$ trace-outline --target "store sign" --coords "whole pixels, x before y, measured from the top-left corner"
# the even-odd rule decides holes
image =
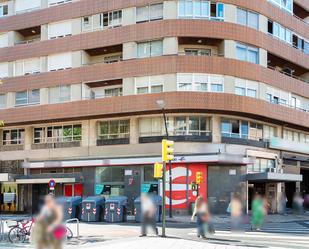
[[[98,195],[102,194],[104,187],[104,185],[102,184],[96,184],[95,189],[95,194]]]

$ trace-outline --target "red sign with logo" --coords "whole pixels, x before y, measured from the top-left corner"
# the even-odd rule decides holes
[[[49,182],[49,186],[50,190],[54,190],[56,185],[56,183],[52,178]]]
[[[195,202],[197,192],[192,190],[190,184],[195,181],[196,172],[202,172],[203,180],[199,187],[199,195],[204,197],[206,200],[207,196],[207,165],[203,164],[172,164],[172,204],[173,208],[182,209],[187,209],[191,202]],[[167,167],[166,180],[167,184],[166,189],[166,202],[168,208],[169,206],[170,199],[169,182],[169,164]]]

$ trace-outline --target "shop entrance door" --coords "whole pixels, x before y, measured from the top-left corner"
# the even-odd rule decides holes
[[[45,195],[47,195],[49,192],[49,188],[48,184],[33,184],[32,187],[32,212],[33,214],[37,214],[40,210],[43,204]]]
[[[134,214],[134,200],[141,195],[141,169],[136,167],[132,168],[131,167],[127,169],[125,169],[124,176],[125,184],[124,189],[124,193],[128,198],[128,208],[127,212],[130,216]]]

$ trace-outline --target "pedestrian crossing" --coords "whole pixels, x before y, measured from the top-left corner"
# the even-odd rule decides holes
[[[309,235],[309,228],[304,225],[301,224],[296,222],[289,222],[287,223],[265,223],[258,232],[269,233],[279,233],[298,234]],[[218,224],[214,224],[216,232],[217,231],[231,231],[231,229],[230,224],[222,223],[216,223]],[[241,231],[251,232],[251,226],[250,224],[246,224],[241,227]],[[253,231],[256,232],[258,231]]]

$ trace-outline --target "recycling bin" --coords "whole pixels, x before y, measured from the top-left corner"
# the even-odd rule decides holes
[[[61,197],[57,199],[57,202],[61,205],[63,206],[63,215],[64,215],[63,219],[66,220],[74,218],[76,218],[80,219],[81,213],[81,209],[82,197],[78,196],[73,196],[75,197]]]
[[[104,218],[106,222],[114,223],[118,222],[122,222],[126,221],[127,214],[126,213],[128,201],[128,198],[125,196],[117,196],[109,198],[105,202],[105,213]]]
[[[103,221],[104,217],[105,203],[105,199],[104,197],[96,196],[91,196],[89,197],[88,197],[82,201],[82,210],[81,219],[82,221],[91,222]]]
[[[160,222],[161,221],[162,211],[162,197],[157,195],[153,195],[149,197],[152,199],[152,200],[156,208],[156,222]],[[134,204],[134,209],[135,221],[137,222],[141,222],[142,219],[141,214],[141,198],[139,197],[135,199]]]

